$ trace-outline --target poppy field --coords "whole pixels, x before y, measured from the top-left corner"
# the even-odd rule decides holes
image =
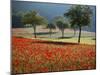
[[[32,72],[30,73],[46,72],[50,72],[65,71],[84,70],[88,70],[97,68],[96,67],[96,46],[94,45],[81,44],[73,43],[54,42],[36,39],[30,39],[18,37],[14,37],[13,35],[12,40],[12,73],[16,74],[21,73],[28,73]]]

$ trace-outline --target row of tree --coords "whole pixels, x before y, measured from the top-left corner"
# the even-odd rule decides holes
[[[43,17],[39,15],[40,14],[35,11],[31,11],[23,14],[21,18],[22,21],[21,21],[24,25],[29,24],[31,24],[34,30],[34,35],[36,39],[36,29],[37,25],[46,25],[50,30],[50,36],[51,38],[52,29],[55,29],[57,27],[61,30],[62,34],[62,39],[64,36],[64,32],[65,28],[66,28],[70,27],[74,29],[74,32],[76,28],[79,28],[79,32],[78,43],[80,43],[81,34],[82,26],[89,26],[91,20],[92,12],[92,11],[89,6],[79,5],[75,5],[77,6],[72,6],[68,11],[63,14],[63,16],[59,16],[53,19],[53,22],[52,22],[48,24],[47,18],[46,20],[44,17]]]

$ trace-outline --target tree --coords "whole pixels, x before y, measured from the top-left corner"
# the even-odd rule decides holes
[[[51,39],[52,29],[55,29],[56,28],[54,24],[53,23],[49,23],[47,26],[48,29],[49,27],[50,37]]]
[[[69,27],[67,22],[65,18],[61,16],[59,16],[55,18],[55,22],[57,27],[61,30],[62,34],[62,39],[64,36],[64,30]]]
[[[26,13],[22,16],[22,23],[25,24],[31,24],[34,30],[34,35],[36,39],[36,25],[38,25],[47,24],[45,18],[41,16],[35,11],[31,11]]]
[[[70,19],[70,23],[74,26],[77,25],[79,29],[78,43],[80,43],[81,34],[82,26],[89,26],[91,19],[92,11],[90,7],[85,5],[86,6],[82,5],[75,5],[71,7],[68,12],[64,14],[65,17]]]

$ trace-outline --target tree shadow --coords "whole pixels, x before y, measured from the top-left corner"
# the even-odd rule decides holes
[[[96,38],[92,38],[92,40],[96,40]]]
[[[17,38],[24,38],[26,37],[20,36],[14,36]]]
[[[34,43],[39,43],[44,44],[48,44],[61,45],[79,45],[79,43],[75,43],[65,42],[53,41],[48,41],[44,40],[46,41],[41,41],[31,42]]]
[[[58,37],[58,39],[69,39],[74,37]]]
[[[50,32],[37,32],[37,33],[35,33],[36,35],[48,35],[48,34],[54,34],[58,32],[51,32],[51,33]],[[33,33],[34,34],[34,33]]]
[[[94,36],[92,36],[80,36],[83,38],[90,38]]]

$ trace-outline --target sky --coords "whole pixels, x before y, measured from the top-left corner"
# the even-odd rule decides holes
[[[68,11],[68,9],[73,5],[69,4],[65,4],[51,3],[35,2],[21,1],[12,1],[12,13],[17,12],[25,12],[33,10],[37,11],[40,15],[44,17],[50,22],[52,22],[53,19],[57,16],[63,16],[64,13]],[[96,31],[96,19],[95,18],[96,14],[95,16],[96,11],[95,6],[90,6],[90,7],[92,10],[93,14],[91,23],[91,27],[88,28],[88,27],[82,29],[88,30],[94,32]]]

